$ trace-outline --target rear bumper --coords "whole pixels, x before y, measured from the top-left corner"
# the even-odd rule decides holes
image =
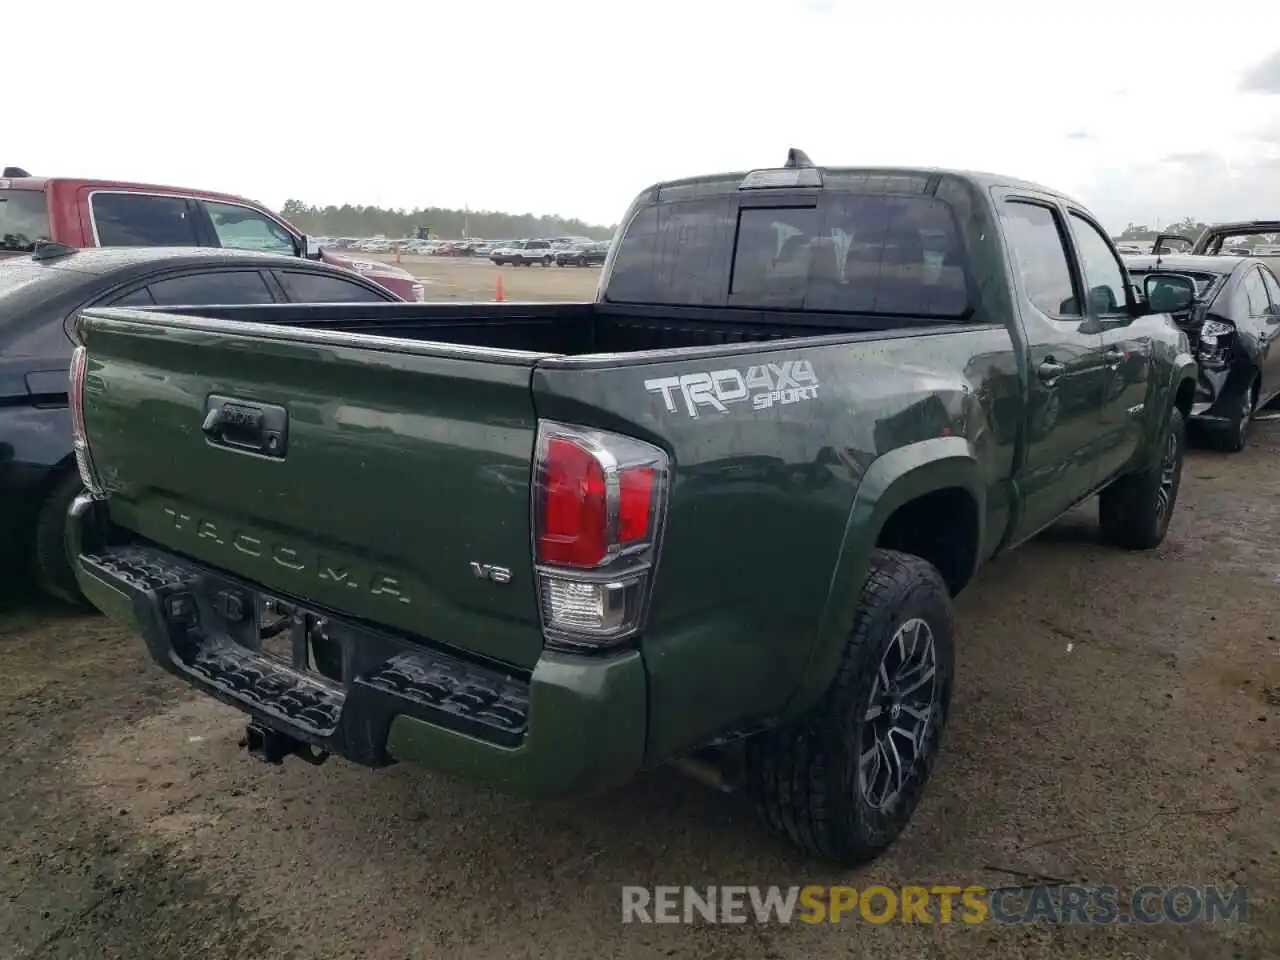
[[[334,680],[298,670],[265,654],[257,638],[259,592],[254,585],[145,545],[106,547],[101,504],[82,496],[72,507],[69,532],[79,583],[89,600],[113,620],[140,633],[152,658],[164,669],[203,692],[240,709],[258,723],[356,763],[377,768],[401,760],[476,779],[511,792],[543,797],[588,793],[629,780],[642,767],[646,725],[646,675],[637,651],[602,660],[545,653],[530,675],[508,672],[492,664],[473,661],[322,611],[328,638],[341,650],[342,678]]]
[[[1239,409],[1240,391],[1246,382],[1243,375],[1233,375],[1238,372],[1229,365],[1211,367],[1199,366],[1197,376],[1197,387],[1191,411],[1191,420],[1208,425],[1229,425],[1234,419]]]

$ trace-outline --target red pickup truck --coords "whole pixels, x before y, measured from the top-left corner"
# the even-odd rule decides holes
[[[319,247],[313,240],[261,205],[239,197],[200,190],[104,180],[34,177],[18,167],[6,167],[0,174],[0,257],[33,252],[37,241],[49,240],[75,247],[114,246],[204,246],[243,249],[311,258],[356,271],[408,301],[424,301],[424,286],[406,270],[379,261],[358,261]]]

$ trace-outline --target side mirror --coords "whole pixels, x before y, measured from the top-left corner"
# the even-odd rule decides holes
[[[303,235],[303,256],[308,259],[315,260],[320,260],[322,251],[320,245],[315,239],[309,235]]]
[[[1195,282],[1188,276],[1172,273],[1153,273],[1146,274],[1143,283],[1144,296],[1150,313],[1179,313],[1187,311],[1195,301],[1196,291]]]

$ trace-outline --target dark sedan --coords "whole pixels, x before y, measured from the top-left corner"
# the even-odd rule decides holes
[[[44,591],[73,603],[81,600],[63,545],[63,524],[70,502],[82,489],[73,452],[67,396],[71,344],[68,325],[76,312],[88,306],[155,306],[261,304],[284,302],[381,302],[401,299],[385,288],[351,271],[300,258],[216,248],[94,248],[77,250],[51,243],[34,254],[0,261],[0,569],[17,573],[25,567]]]
[[[584,245],[566,247],[558,250],[555,255],[555,262],[559,267],[570,266],[584,267],[604,264],[611,244],[604,242],[598,242]]]
[[[1255,257],[1170,255],[1125,258],[1131,273],[1140,284],[1143,274],[1157,269],[1188,275],[1197,283],[1197,300],[1189,312],[1174,315],[1175,322],[1187,333],[1199,365],[1199,381],[1190,423],[1214,447],[1229,451],[1243,450],[1253,413],[1280,395],[1280,282],[1269,266]]]

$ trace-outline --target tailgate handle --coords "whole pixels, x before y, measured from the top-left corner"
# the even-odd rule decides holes
[[[211,445],[281,459],[286,455],[288,413],[284,407],[212,394],[207,400],[205,417],[200,428]]]

